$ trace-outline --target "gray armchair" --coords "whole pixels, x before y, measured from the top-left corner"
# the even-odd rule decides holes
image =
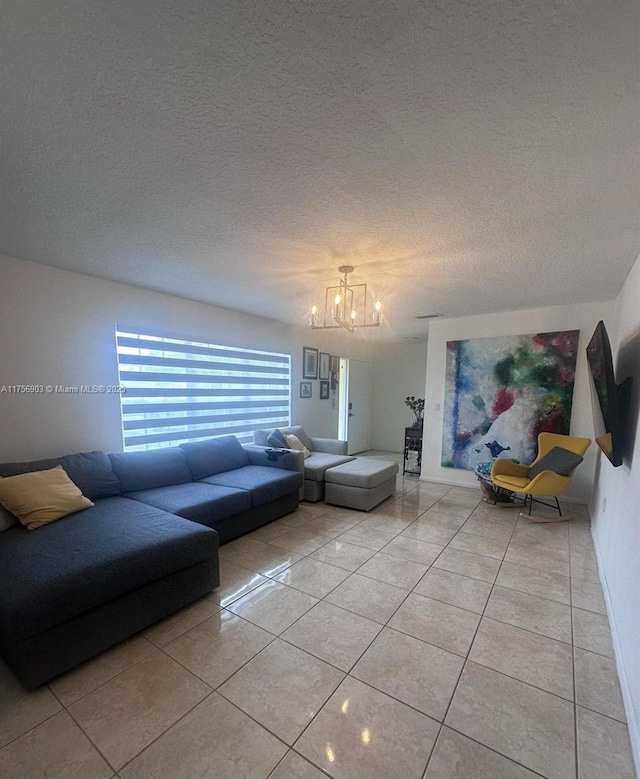
[[[350,461],[356,458],[347,454],[347,442],[341,440],[309,436],[302,426],[293,426],[279,429],[283,434],[295,434],[299,439],[311,452],[311,456],[306,459],[301,458],[304,478],[304,484],[301,498],[306,501],[315,502],[324,499],[324,476],[327,469]],[[265,447],[269,446],[267,440],[273,429],[254,431],[254,444]]]

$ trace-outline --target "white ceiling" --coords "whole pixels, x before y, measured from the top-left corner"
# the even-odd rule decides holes
[[[640,250],[640,4],[635,0],[316,0],[67,0],[63,2],[8,0],[3,3],[0,49],[2,159],[0,170],[0,252],[304,325],[308,303],[337,278],[339,264],[355,264],[354,282],[364,281],[386,301],[386,326],[373,337],[397,338],[424,335],[427,326],[413,317],[436,312],[448,316],[613,298]]]

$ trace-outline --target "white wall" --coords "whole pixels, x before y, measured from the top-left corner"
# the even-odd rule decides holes
[[[427,342],[426,338],[417,342],[413,340],[390,344],[382,344],[376,351],[376,361],[374,365],[373,380],[374,389],[373,402],[372,448],[401,453],[404,445],[404,429],[412,424],[414,418],[413,414],[403,401],[408,396],[423,397],[427,354]]]
[[[570,434],[594,437],[588,372],[585,350],[597,322],[612,311],[612,303],[592,303],[531,309],[434,321],[430,323],[427,354],[424,433],[421,478],[468,486],[478,485],[474,472],[441,467],[446,349],[446,341],[575,329],[581,329],[578,355]],[[590,497],[596,458],[595,445],[585,454],[585,460],[576,471],[565,497],[585,502]]]
[[[118,385],[114,331],[116,325],[150,327],[166,333],[196,337],[213,342],[290,353],[292,357],[292,422],[303,424],[312,435],[335,437],[337,433],[337,410],[329,400],[319,401],[319,381],[313,381],[313,399],[299,399],[299,382],[302,378],[302,346],[309,346],[345,357],[372,361],[376,347],[375,335],[312,331],[139,288],[11,258],[0,256],[0,386],[17,384],[52,385]],[[17,395],[0,392],[0,460],[33,459],[92,449],[122,450],[119,403],[117,395]]]
[[[636,262],[615,302],[614,314],[605,320],[612,344],[616,378],[618,384],[628,376],[633,376],[632,399],[627,417],[626,431],[628,436],[623,465],[615,469],[603,455],[598,455],[595,484],[590,509],[595,546],[611,624],[630,733],[637,768],[640,776],[640,477],[640,426],[638,418],[640,402],[640,257]]]

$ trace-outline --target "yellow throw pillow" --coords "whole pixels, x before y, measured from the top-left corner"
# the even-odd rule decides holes
[[[76,512],[96,505],[83,495],[80,490],[70,479],[61,465],[49,470],[26,473],[0,479],[0,503],[20,520],[30,530],[34,529]]]
[[[285,434],[284,437],[287,443],[288,448],[297,450],[302,451],[304,455],[304,460],[311,456],[311,451],[302,443],[298,437],[292,434]]]

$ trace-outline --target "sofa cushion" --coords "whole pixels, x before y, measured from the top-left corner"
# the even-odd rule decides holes
[[[83,494],[91,500],[115,496],[120,494],[120,483],[112,468],[111,460],[102,450],[68,455],[61,457],[28,462],[0,463],[0,476],[7,477],[29,472],[49,470],[59,465],[64,469],[73,483],[80,489]]]
[[[250,494],[252,506],[260,506],[298,490],[303,484],[302,474],[296,471],[290,471],[282,469],[256,465],[249,465],[241,468],[207,477],[204,481],[209,484],[214,484],[246,490]]]
[[[120,481],[122,494],[135,491],[144,490],[170,485],[186,483],[192,481],[191,473],[188,467],[184,451],[179,447],[173,447],[159,450],[109,454],[113,468]]]
[[[251,507],[251,499],[249,493],[243,490],[199,482],[191,482],[186,484],[161,487],[150,490],[127,493],[126,497],[134,499],[187,519],[212,527],[217,521],[247,510]]]
[[[180,445],[186,455],[186,460],[194,481],[200,480],[208,476],[241,467],[249,464],[249,457],[236,437],[231,435],[198,442],[187,443]]]
[[[372,489],[394,478],[399,470],[398,464],[394,462],[361,457],[329,469],[325,473],[325,482],[364,489]]]
[[[355,457],[347,455],[339,455],[316,452],[312,452],[312,455],[304,461],[304,475],[306,480],[319,482],[323,482],[325,477],[325,473],[327,469],[354,460]]]
[[[21,527],[11,528],[0,535],[0,628],[2,632],[26,638],[35,635],[128,592],[173,573],[211,558],[217,554],[218,537],[214,531],[139,502],[122,497],[98,500],[95,507],[63,518],[32,533]]]
[[[78,488],[69,478],[63,467],[59,465],[52,469],[22,474],[0,480],[0,503],[20,520],[29,530],[33,530],[71,514],[94,506],[93,502],[86,498]]]

